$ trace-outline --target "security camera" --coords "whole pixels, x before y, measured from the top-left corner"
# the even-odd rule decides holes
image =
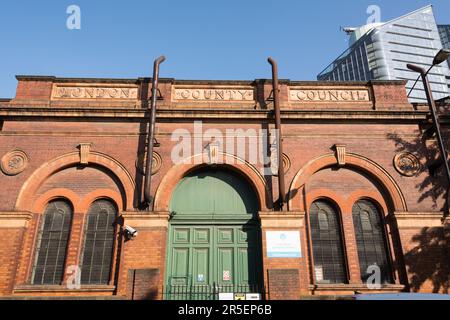
[[[138,233],[138,231],[129,226],[126,226],[125,229],[125,235],[127,238],[127,239],[131,240],[137,237]]]

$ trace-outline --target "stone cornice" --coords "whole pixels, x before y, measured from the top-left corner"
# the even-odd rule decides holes
[[[444,228],[446,229],[450,229],[450,217],[448,216],[443,219]]]
[[[116,288],[115,286],[105,285],[84,285],[79,289],[70,289],[63,285],[19,285],[14,287],[14,293],[17,294],[43,293],[90,293],[97,292],[95,293],[102,292],[113,292]]]
[[[29,221],[33,218],[33,214],[29,212],[0,212],[0,228],[24,228],[28,227],[28,225]]]
[[[300,228],[304,227],[305,212],[259,212],[259,217],[261,224],[261,228]]]
[[[122,213],[122,217],[129,219],[141,219],[139,218],[154,219],[169,218],[170,216],[169,212],[140,212],[130,211],[126,211]]]
[[[422,228],[426,227],[430,228],[435,227],[443,227],[444,219],[444,212],[396,212],[394,213],[399,229],[412,228]]]
[[[60,83],[70,83],[74,82],[81,83],[112,83],[117,84],[115,83],[126,84],[137,84],[139,81],[139,79],[135,79],[105,78],[59,78],[52,76],[44,76],[22,75],[17,75],[16,78],[19,81],[40,81]]]
[[[130,226],[134,228],[142,229],[149,228],[158,228],[160,227],[167,228],[169,223],[170,216],[169,212],[151,212],[147,213],[137,212],[125,212],[121,214],[124,219],[125,224]]]
[[[81,82],[90,83],[94,82],[101,83],[128,83],[151,82],[151,77],[125,78],[94,78],[60,77],[40,75],[17,75],[16,78],[19,81],[49,81],[62,83],[65,82]],[[346,82],[328,81],[302,81],[286,79],[279,79],[279,84],[294,85],[335,86],[351,86],[380,85],[403,85],[407,82],[403,80],[374,80],[366,82],[350,81]],[[211,84],[215,85],[242,84],[252,84],[264,82],[267,83],[271,83],[271,79],[238,80],[195,80],[185,79],[163,78],[159,78],[159,83],[188,84]]]
[[[64,108],[22,107],[0,106],[0,117],[17,119],[30,118],[87,118],[142,119],[148,117],[147,110],[127,108],[129,109],[119,108],[115,109],[111,108]],[[289,120],[319,120],[324,121],[349,120],[368,121],[372,120],[376,121],[385,120],[415,122],[426,121],[428,113],[416,111],[366,111],[344,110],[288,110],[286,109],[282,111],[282,119]],[[243,119],[241,118],[260,120],[269,119],[273,118],[271,111],[264,110],[242,109],[185,109],[181,108],[173,109],[159,107],[157,119],[184,119],[189,118],[202,119]]]

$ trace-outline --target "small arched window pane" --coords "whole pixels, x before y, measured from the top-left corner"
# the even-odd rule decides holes
[[[81,284],[109,284],[112,264],[114,242],[115,230],[115,223],[117,215],[117,210],[114,204],[106,200],[98,200],[92,204],[88,213],[84,239],[84,244],[81,279]]]
[[[329,229],[328,217],[328,213],[326,211],[322,210],[320,210],[318,214],[319,229],[322,231],[328,231]]]
[[[311,206],[310,215],[310,222],[315,272],[315,278],[318,283],[347,283],[347,278],[345,264],[343,245],[341,234],[341,228],[339,216],[337,210],[329,203],[325,201],[317,201]]]
[[[367,232],[372,232],[373,230],[372,223],[370,220],[370,213],[367,211],[363,211],[359,213],[361,214],[360,215],[362,231]]]
[[[72,207],[65,200],[57,200],[49,203],[43,216],[43,220],[39,234],[37,243],[35,264],[33,270],[32,283],[46,285],[60,285],[63,279],[65,262],[73,212]]]
[[[360,267],[361,277],[363,282],[367,281],[374,273],[374,269],[368,267],[375,266],[380,268],[381,283],[388,283],[392,282],[391,273],[388,257],[387,245],[384,231],[384,227],[380,212],[372,202],[365,200],[361,200],[354,205],[353,210],[353,217]]]

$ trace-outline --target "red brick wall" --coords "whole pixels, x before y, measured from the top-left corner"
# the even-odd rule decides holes
[[[11,294],[13,289],[15,276],[17,271],[17,267],[19,260],[24,232],[23,228],[16,229],[12,228],[10,229],[3,228],[5,229],[0,229],[0,252],[3,254],[0,254],[0,296],[9,295]]]
[[[264,281],[267,298],[274,299],[283,299],[283,295],[285,295],[284,299],[296,300],[301,296],[310,294],[308,286],[311,282],[311,278],[309,268],[309,254],[308,250],[306,230],[304,227],[300,228],[288,228],[263,228],[262,233],[262,243],[263,261]],[[266,231],[300,231],[301,246],[302,258],[267,258]],[[289,270],[290,274],[295,274],[295,279],[298,280],[291,283],[292,289],[287,288],[284,282],[278,283],[278,278],[285,282],[285,278],[282,274],[281,270]]]
[[[80,196],[84,196],[98,189],[110,189],[113,191],[124,194],[119,182],[113,173],[99,167],[94,168],[90,167],[81,167],[72,167],[56,173],[44,182],[36,193],[38,197],[48,191],[58,188],[66,188],[73,191]]]
[[[440,182],[430,178],[426,170],[422,171],[420,175],[409,178],[401,176],[393,167],[393,159],[397,152],[410,148],[418,155],[425,155],[426,151],[424,146],[416,141],[419,137],[416,125],[409,125],[334,125],[326,124],[320,125],[306,124],[301,126],[285,124],[284,152],[291,158],[292,166],[286,176],[287,187],[299,170],[313,159],[330,152],[331,147],[338,142],[346,144],[348,152],[359,154],[372,160],[384,168],[398,183],[411,211],[428,211],[435,207],[441,208],[444,202],[440,197],[435,199],[432,194],[426,196],[420,189],[431,190],[431,184]],[[9,150],[20,149],[26,151],[31,160],[29,166],[21,175],[14,177],[0,175],[0,183],[7,185],[10,193],[0,193],[0,210],[8,211],[13,210],[20,190],[28,177],[42,164],[63,154],[78,151],[77,146],[82,142],[93,142],[93,151],[99,151],[112,157],[124,165],[139,186],[143,176],[136,173],[135,164],[137,154],[143,147],[138,147],[145,137],[139,138],[136,133],[138,125],[126,124],[122,125],[107,123],[95,124],[65,123],[62,129],[58,123],[55,128],[52,123],[30,123],[5,122],[4,132],[23,132],[23,134],[11,135],[0,135],[0,155],[6,154]],[[170,133],[177,128],[193,129],[191,124],[159,124],[158,128],[159,134],[157,138],[162,145],[155,150],[164,156],[163,165],[160,172],[154,178],[153,188],[154,192],[165,173],[171,168],[170,154],[175,142],[170,141]],[[204,124],[204,130],[214,127],[222,128],[237,127],[260,129],[259,125],[248,125],[231,123],[228,125]],[[48,134],[49,130],[61,131],[60,135]],[[277,198],[277,188],[273,188],[274,198]],[[389,134],[398,134],[397,138],[389,138]],[[73,133],[82,131],[87,133],[75,135]],[[105,131],[115,135],[108,137]],[[275,177],[272,183],[277,184]],[[422,158],[423,164],[426,158]]]
[[[377,120],[375,116],[369,121],[353,119],[356,106],[339,105],[348,112],[349,120],[327,119],[325,115],[323,120],[284,120],[284,151],[290,158],[292,165],[285,178],[287,190],[299,171],[316,158],[334,152],[332,148],[335,144],[345,144],[347,152],[368,158],[382,168],[397,183],[406,202],[408,212],[440,212],[444,204],[440,181],[429,176],[427,170],[423,169],[417,176],[405,177],[399,174],[392,163],[397,152],[408,151],[418,155],[424,168],[428,160],[427,145],[422,141],[418,123]],[[0,132],[0,157],[12,150],[20,149],[26,152],[30,160],[26,170],[17,176],[8,176],[0,173],[0,184],[8,192],[0,192],[0,212],[14,211],[21,190],[33,173],[48,161],[69,153],[77,153],[79,143],[92,143],[92,151],[101,153],[115,160],[124,167],[136,184],[133,210],[138,211],[143,177],[136,169],[136,156],[144,151],[146,124],[139,113],[136,118],[93,121],[80,115],[78,119],[52,119],[36,116],[36,121],[6,118]],[[346,199],[349,195],[358,191],[379,199],[385,214],[392,214],[392,207],[384,189],[368,174],[349,168],[339,170],[325,169],[313,175],[306,185],[307,197],[298,196],[292,201],[303,201],[307,209],[314,195],[337,195],[342,210],[346,249],[352,283],[359,284],[359,270],[350,208],[356,199]],[[159,270],[158,293],[160,298],[163,290],[167,229],[159,228],[141,228],[137,239],[124,243],[116,258],[118,270],[116,291],[27,293],[46,295],[128,295],[129,270],[146,269]],[[421,285],[417,290],[433,291],[440,279],[431,284],[425,267],[434,266],[439,270],[449,255],[443,253],[448,247],[438,230],[422,235],[420,229],[400,230],[400,241],[392,240],[393,256],[399,275],[404,267],[400,262],[404,251],[413,291],[415,275]],[[10,295],[14,284],[18,286],[29,284],[35,244],[41,211],[35,213],[23,238],[19,230],[0,229],[0,252],[11,253],[0,257],[0,265],[0,295]],[[63,168],[52,176],[43,180],[36,193],[28,201],[33,204],[39,196],[56,188],[65,188],[81,198],[91,191],[102,189],[124,196],[123,186],[114,176],[114,172],[90,166],[86,168]],[[301,230],[303,259],[266,259],[265,231],[273,229],[263,230],[263,262],[266,287],[281,284],[273,295],[280,298],[285,286],[277,279],[277,269],[298,270],[298,295],[308,295],[311,282],[310,254],[308,250],[306,227],[283,230]],[[158,122],[156,139],[162,145],[155,149],[163,158],[162,168],[152,179],[152,194],[155,194],[162,180],[173,165],[169,156],[176,142],[171,141],[171,133],[176,129],[193,130],[193,122],[197,116],[177,120],[167,119]],[[412,111],[412,106],[407,103],[404,87],[399,83],[375,85],[371,88],[375,101],[359,107],[367,112],[382,110]],[[16,98],[11,107],[24,103],[45,105],[41,100],[50,101],[52,80],[33,81],[19,81]],[[273,126],[273,119],[204,119],[203,130],[218,129],[224,132],[228,129],[259,129]],[[81,253],[83,226],[86,212],[85,208],[75,211],[67,261],[67,265],[77,264]],[[283,82],[281,90],[282,105],[284,109],[322,112],[337,106],[294,105],[288,102],[288,84]],[[271,91],[271,82],[259,83],[255,113],[274,106],[268,99]],[[175,105],[171,100],[171,83],[162,81],[160,89],[165,99],[160,103],[161,109],[184,108],[181,104]],[[277,178],[273,177],[266,180],[274,199],[278,198]],[[99,115],[111,108],[122,108],[126,105],[110,106],[102,102],[97,102]],[[78,101],[72,103],[72,107],[81,108],[94,105]],[[212,105],[193,106],[202,109],[215,109]],[[390,226],[391,236],[397,234],[394,223]],[[230,109],[250,107],[233,104]],[[289,291],[289,298],[295,298],[296,292]],[[270,279],[269,270],[274,274],[274,282]],[[141,100],[129,112],[135,112]],[[268,205],[260,211],[272,211]],[[418,250],[423,245],[428,253]],[[65,107],[71,107],[71,102],[65,102]]]
[[[41,81],[19,81],[17,86],[16,97],[15,99],[20,100],[49,100],[51,95],[52,89],[52,80],[43,80]]]
[[[295,300],[299,299],[299,295],[300,289],[299,285],[300,281],[299,276],[299,269],[269,269],[268,272],[268,282],[269,286],[268,299],[273,300]]]
[[[160,298],[159,285],[159,279],[160,269],[146,269],[134,270],[130,269],[132,270],[128,270],[127,291],[127,298],[131,300],[154,300]]]
[[[444,228],[440,227],[434,227],[430,228],[409,228],[400,230],[402,242],[404,247],[404,260],[408,274],[410,288],[412,292],[418,292],[449,293],[450,283],[450,266],[449,247],[448,239],[445,239]]]
[[[29,283],[31,281],[30,276],[32,266],[34,262],[34,244],[36,240],[37,232],[39,224],[39,214],[34,214],[33,217],[29,223],[23,238],[19,252],[19,259],[17,263],[17,272],[14,279],[13,273],[10,276],[12,280],[13,278],[16,285]],[[13,293],[11,291],[9,294]]]
[[[165,261],[166,249],[166,238],[167,228],[147,228],[145,229],[137,229],[139,233],[138,237],[134,240],[125,242],[124,247],[118,286],[118,294],[121,295],[126,296],[130,288],[127,288],[127,283],[132,280],[128,278],[130,275],[129,270],[144,269],[153,269],[159,271],[158,279],[158,283],[156,283],[152,280],[150,285],[148,286],[158,290],[156,291],[158,298],[162,298]],[[141,283],[137,283],[139,292],[145,290],[145,286]],[[138,281],[146,281],[144,276],[144,280],[137,279]]]

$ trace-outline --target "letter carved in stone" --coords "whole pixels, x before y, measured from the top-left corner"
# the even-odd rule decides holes
[[[114,87],[94,85],[64,85],[55,84],[54,87],[52,97],[53,100],[66,100],[70,99],[75,100],[75,99],[80,100],[138,100],[138,86],[120,86]]]

